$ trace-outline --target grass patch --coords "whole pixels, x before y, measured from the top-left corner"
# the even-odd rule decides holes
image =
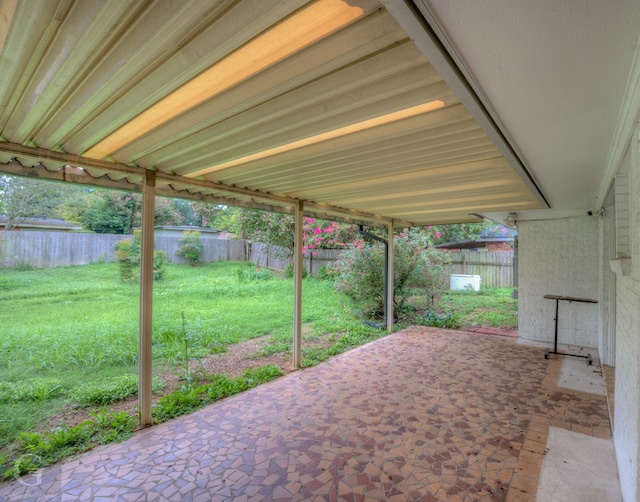
[[[115,262],[82,266],[41,269],[0,269],[0,404],[0,448],[5,448],[22,433],[41,426],[75,402],[91,405],[109,402],[132,394],[138,360],[139,284],[120,282],[118,266]],[[154,311],[153,344],[154,368],[165,370],[184,366],[186,357],[191,360],[225,352],[226,346],[268,334],[274,345],[269,350],[289,350],[292,336],[293,281],[280,278],[266,268],[259,271],[243,262],[219,262],[193,267],[168,263],[164,280],[154,283]],[[330,281],[306,278],[303,290],[303,320],[312,327],[311,337],[328,330],[343,331],[359,324],[334,290]],[[188,354],[185,349],[185,330],[188,341]],[[80,383],[87,386],[77,390]]]
[[[360,324],[337,337],[334,343],[327,348],[313,347],[303,348],[302,353],[303,358],[302,367],[308,367],[313,366],[327,360],[331,357],[337,355],[386,335],[386,331],[374,328]]]
[[[483,288],[479,292],[471,291],[449,291],[444,295],[435,312],[427,313],[422,319],[422,323],[426,325],[453,328],[474,324],[485,326],[498,327],[506,329],[517,329],[517,320],[518,300],[511,298],[512,288]]]
[[[69,396],[74,402],[83,407],[96,406],[102,406],[137,395],[138,389],[138,379],[137,375],[129,374],[104,378],[99,380],[86,382],[75,387],[69,392]],[[159,379],[154,377],[152,381],[152,391],[156,393],[163,389],[166,385]]]
[[[20,476],[56,462],[71,455],[89,450],[97,445],[121,441],[131,436],[136,424],[136,419],[125,412],[111,414],[103,412],[94,415],[94,419],[84,421],[74,427],[61,427],[45,434],[22,432],[18,441],[19,445],[12,459],[6,456],[0,460],[0,478],[5,479],[14,479]]]
[[[185,384],[179,389],[162,397],[153,409],[153,416],[159,423],[172,418],[192,412],[220,399],[236,394],[283,375],[283,371],[276,365],[267,365],[254,369],[246,370],[241,377],[233,378],[223,374],[215,374],[208,377],[209,381]]]
[[[53,398],[61,395],[64,390],[59,379],[51,378],[41,378],[37,379],[26,380],[15,382],[6,382],[0,381],[0,403],[14,402],[18,401],[41,401]]]

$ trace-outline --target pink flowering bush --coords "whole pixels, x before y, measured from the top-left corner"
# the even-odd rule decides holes
[[[239,222],[243,237],[253,241],[268,244],[267,252],[276,257],[287,257],[292,258],[294,245],[294,235],[295,229],[293,217],[287,214],[272,213],[255,210],[244,210],[239,213]],[[307,217],[303,217],[303,240],[302,253],[317,256],[317,249],[343,249],[346,245],[344,241],[358,234],[355,226]]]
[[[394,238],[394,318],[399,319],[411,316],[412,310],[408,300],[414,294],[426,297],[427,308],[431,308],[438,303],[447,286],[443,273],[443,267],[448,256],[424,245],[418,235],[407,230]],[[337,274],[336,288],[350,298],[363,317],[370,318],[381,318],[384,311],[384,247],[380,244],[372,244],[356,238],[341,255],[336,265]]]

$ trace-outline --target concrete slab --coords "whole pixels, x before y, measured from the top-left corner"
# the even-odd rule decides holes
[[[538,502],[619,502],[622,498],[612,439],[602,439],[555,427],[550,427],[547,443],[547,453],[542,463],[541,471],[536,500]]]
[[[570,389],[605,396],[605,389],[601,367],[595,364],[589,365],[582,359],[577,359],[569,357],[564,357],[562,363],[558,383],[558,387]]]

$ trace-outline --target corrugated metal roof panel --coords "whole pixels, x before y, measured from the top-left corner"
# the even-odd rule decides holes
[[[57,170],[64,164],[85,167],[90,175],[141,183],[142,175],[133,165],[174,175],[169,185],[198,194],[265,201],[284,206],[294,199],[375,215],[423,224],[474,220],[473,212],[541,208],[540,195],[532,192],[378,0],[336,0],[302,1],[250,0],[125,2],[94,0],[50,2],[44,1],[17,3],[0,56],[0,73],[9,76],[0,83],[0,161],[6,163],[15,156],[35,165],[42,151],[63,152],[44,161]],[[15,145],[36,145],[33,156]]]

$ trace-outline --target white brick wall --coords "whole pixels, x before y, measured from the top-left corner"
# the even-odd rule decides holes
[[[519,241],[519,335],[523,338],[552,343],[554,335],[555,301],[542,298],[546,294],[599,299],[599,232],[597,215],[571,218],[518,223]],[[595,304],[559,302],[558,343],[598,348],[598,308]]]
[[[630,237],[630,215],[629,192],[629,173],[616,174],[614,186],[615,196],[616,240],[616,257],[629,257],[631,252]]]
[[[624,204],[628,209],[628,228],[630,255],[632,262],[632,274],[625,276],[621,274],[616,275],[615,336],[615,387],[614,440],[624,502],[640,499],[640,159],[637,153],[640,143],[636,134],[635,140],[636,144],[629,149],[630,155],[625,156],[620,170],[627,173],[629,191],[627,200],[622,193]],[[620,204],[617,199],[618,193],[616,190],[616,212]],[[621,231],[616,218],[616,232]]]
[[[632,275],[636,281],[640,281],[640,155],[638,155],[638,148],[640,148],[640,139],[636,136],[638,143],[637,148],[630,150],[635,153],[631,156],[629,178],[629,203],[630,241],[632,264]]]
[[[616,375],[615,384],[614,439],[624,501],[635,501],[640,493],[638,489],[640,484],[639,473],[640,431],[640,334],[637,330],[640,326],[640,283],[628,277],[618,275],[616,285],[616,360],[615,369]]]

